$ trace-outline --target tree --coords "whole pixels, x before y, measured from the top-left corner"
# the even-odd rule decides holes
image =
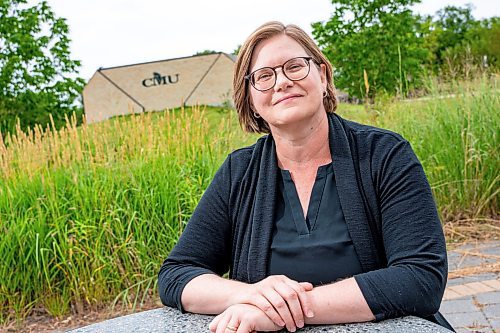
[[[477,23],[474,19],[471,12],[472,8],[470,4],[465,7],[447,6],[436,13],[437,19],[434,23],[435,27],[433,33],[437,36],[438,50],[433,50],[437,58],[437,65],[442,66],[452,49],[459,47],[464,43],[467,31],[474,27]]]
[[[313,35],[322,50],[336,68],[334,74],[337,87],[348,92],[351,96],[362,97],[373,97],[377,92],[384,91],[391,93],[406,93],[412,89],[419,86],[422,71],[421,65],[428,56],[427,50],[422,47],[422,39],[418,39],[417,32],[418,18],[411,13],[410,6],[420,1],[412,0],[332,0],[335,9],[330,19],[324,23],[318,22],[313,24]],[[365,71],[367,80],[365,81]]]
[[[470,44],[472,53],[478,57],[483,66],[491,67],[495,69],[500,68],[500,17],[493,17],[493,18],[481,20],[478,25],[475,26],[466,32],[465,39]]]
[[[236,56],[239,54],[240,50],[242,45],[240,44],[238,44],[236,48],[233,50],[232,54]]]
[[[442,29],[443,32],[441,36],[442,41],[441,44],[444,48],[448,47],[452,47],[461,42],[465,38],[466,32],[478,24],[477,23],[472,14],[472,6],[469,4],[464,7],[447,6],[437,12],[436,26]]]
[[[453,79],[466,78],[475,71],[482,73],[474,69],[498,68],[498,60],[500,56],[500,22],[498,17],[478,21],[473,18],[471,5],[463,7],[447,6],[437,12],[434,18],[427,17],[422,25],[421,31],[425,46],[429,49],[432,56],[428,60],[427,67],[435,74]]]
[[[82,110],[74,103],[80,95],[84,81],[76,76],[80,62],[71,59],[69,46],[70,42],[68,37],[69,29],[65,19],[56,17],[46,1],[39,1],[35,4],[28,4],[28,0],[0,0],[0,128],[3,132],[12,130],[18,118],[22,128],[32,127],[36,124],[47,125],[50,121],[49,115],[52,115],[55,125],[60,126],[65,123],[65,117],[75,111]]]
[[[194,55],[194,56],[203,55],[207,55],[220,53],[217,51],[207,49],[205,50],[196,52]]]

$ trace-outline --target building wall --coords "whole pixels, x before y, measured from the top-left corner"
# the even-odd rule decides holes
[[[84,109],[87,123],[91,123],[104,120],[117,115],[128,114],[142,112],[142,108],[136,103],[113,85],[103,76],[96,72],[89,81],[88,85],[84,88],[83,93]]]
[[[95,73],[85,88],[83,93],[85,113],[89,123],[103,120],[116,115],[146,111],[161,110],[180,106],[184,103],[188,105],[204,104],[219,105],[226,103],[232,94],[232,76],[234,63],[230,57],[221,53],[168,60],[164,61],[103,69]]]
[[[223,103],[232,102],[232,88],[233,70],[234,62],[226,54],[221,54],[208,73],[200,83],[198,87],[189,98],[186,102],[187,105],[203,104],[210,105],[219,105]],[[226,70],[231,67],[230,71]]]

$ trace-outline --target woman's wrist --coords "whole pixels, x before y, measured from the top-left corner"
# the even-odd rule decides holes
[[[305,324],[314,324],[318,322],[315,319],[316,315],[320,312],[317,306],[319,302],[318,303],[318,299],[320,296],[321,290],[319,289],[318,291],[318,287],[315,287],[311,290],[306,292],[308,298],[310,302],[310,306],[309,307],[312,312],[312,316],[310,315],[304,316]]]
[[[250,304],[250,296],[252,292],[252,284],[236,281],[233,280],[234,285],[230,288],[230,297],[227,298],[226,307],[227,308],[233,305],[240,304]]]

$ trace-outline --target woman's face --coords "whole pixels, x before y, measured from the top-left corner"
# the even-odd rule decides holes
[[[323,104],[323,93],[326,89],[326,70],[323,64],[318,67],[311,59],[309,75],[300,81],[292,81],[284,75],[281,68],[276,68],[277,77],[275,87],[265,91],[259,91],[250,85],[250,94],[253,110],[269,123],[271,129],[288,125],[294,125],[302,123],[309,118],[314,117],[319,112],[325,112]],[[278,35],[260,42],[254,50],[250,67],[250,73],[263,67],[271,67],[280,66],[290,59],[297,57],[305,57],[309,56],[301,45],[293,39],[285,35]]]

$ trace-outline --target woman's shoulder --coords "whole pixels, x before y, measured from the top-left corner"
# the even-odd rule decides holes
[[[388,152],[397,146],[400,147],[409,145],[409,142],[400,134],[390,130],[360,123],[345,119],[337,115],[347,135],[347,140],[349,140],[351,144],[354,144],[363,151],[369,150],[373,152],[376,151],[377,155],[381,153]]]
[[[250,158],[259,156],[267,154],[269,152],[274,151],[274,140],[271,134],[265,134],[258,138],[253,144],[233,150],[229,155],[235,158],[249,159]]]
[[[265,135],[257,140],[254,144],[236,149],[229,153],[224,164],[225,164],[230,168],[233,175],[236,173],[245,173],[245,172],[251,164],[252,159],[259,157],[262,152],[263,146],[267,143],[268,139],[268,135]]]
[[[355,134],[360,136],[375,137],[379,137],[399,141],[406,141],[400,134],[387,129],[370,125],[358,123],[354,121],[343,118],[341,118],[347,128]]]
[[[257,142],[254,144],[236,149],[232,151],[229,155],[232,159],[237,161],[241,160],[250,159],[254,152],[257,144]],[[262,141],[262,138],[258,139]]]

